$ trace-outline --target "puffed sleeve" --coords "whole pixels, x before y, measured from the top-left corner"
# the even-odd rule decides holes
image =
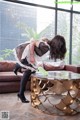
[[[39,56],[41,56],[48,52],[49,49],[49,45],[42,41],[40,42],[38,48],[36,45],[34,49],[36,54]]]

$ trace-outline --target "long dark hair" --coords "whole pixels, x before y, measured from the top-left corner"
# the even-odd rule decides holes
[[[50,58],[55,60],[56,62],[56,59],[62,59],[60,60],[64,59],[66,51],[67,51],[66,48],[66,43],[64,37],[59,35],[57,35],[50,41],[48,41],[48,43],[50,46]]]

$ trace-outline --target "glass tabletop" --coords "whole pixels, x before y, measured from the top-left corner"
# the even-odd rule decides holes
[[[68,71],[48,71],[48,73],[49,74],[45,75],[39,72],[37,72],[31,76],[44,79],[46,79],[44,78],[52,80],[56,79],[61,80],[79,80],[80,78],[80,74]]]

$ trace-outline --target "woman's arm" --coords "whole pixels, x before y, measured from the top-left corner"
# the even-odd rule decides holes
[[[33,42],[32,40],[29,46],[30,52],[30,61],[33,65],[35,62],[35,58],[34,53],[34,49],[36,45],[36,41],[34,40]]]

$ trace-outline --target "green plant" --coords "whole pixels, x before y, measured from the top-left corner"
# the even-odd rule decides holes
[[[42,37],[46,35],[45,34],[50,30],[48,29],[52,26],[49,26],[52,24],[50,24],[44,29],[39,33],[35,32],[37,31],[27,25],[23,23],[19,23],[15,26],[17,27],[22,30],[23,30],[23,31],[26,35],[26,37],[30,40],[32,38],[36,39],[37,40]]]
[[[0,61],[4,60],[9,57],[13,54],[13,50],[11,49],[3,49],[5,50],[1,50],[0,53]]]

